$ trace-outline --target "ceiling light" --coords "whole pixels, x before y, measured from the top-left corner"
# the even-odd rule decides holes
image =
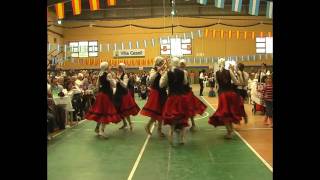
[[[61,22],[63,21],[59,20],[56,22],[60,25],[63,23]]]

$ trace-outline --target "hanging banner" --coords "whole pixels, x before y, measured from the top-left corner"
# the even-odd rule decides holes
[[[193,39],[193,32],[191,32],[191,39]]]
[[[152,46],[154,47],[155,46],[155,42],[153,38],[152,38],[151,42],[152,40]]]
[[[271,1],[267,1],[267,2],[266,17],[270,19],[274,18],[273,17],[273,2]]]
[[[107,0],[107,5],[110,6],[115,6],[116,4],[116,0]]]
[[[206,29],[205,30],[205,36],[207,39],[208,35],[208,31],[210,30]]]
[[[244,34],[244,38],[246,41],[247,37],[247,31],[245,31]]]
[[[64,3],[57,3],[56,5],[55,3],[55,7],[57,18],[58,20],[63,19],[64,19]]]
[[[198,30],[198,35],[200,39],[201,37],[201,30]]]
[[[145,50],[143,49],[133,49],[131,50],[117,50],[113,51],[113,57],[116,58],[131,57],[145,57]]]
[[[263,32],[260,32],[260,37],[263,37]]]
[[[237,12],[241,12],[242,2],[242,0],[232,0],[232,11]]]
[[[216,30],[213,30],[213,38],[215,38]]]
[[[72,0],[72,3],[73,15],[77,15],[81,14],[81,0]]]
[[[229,31],[229,39],[231,39],[232,35],[232,31],[230,29]]]
[[[237,39],[239,39],[240,35],[239,29],[237,32]]]
[[[202,5],[206,5],[207,4],[207,0],[197,0],[197,4],[198,3]]]
[[[224,8],[224,0],[215,0],[215,7],[220,8]]]
[[[114,50],[117,50],[117,45],[118,44],[114,43]]]
[[[144,47],[147,48],[147,40],[144,40]]]
[[[93,11],[99,10],[100,8],[99,0],[89,0],[90,10]]]
[[[139,41],[136,41],[136,48],[139,49],[140,48],[139,45]]]
[[[251,15],[258,16],[259,12],[260,0],[250,0],[249,5],[249,14]]]
[[[124,50],[124,44],[125,43],[121,42],[121,49]]]
[[[107,46],[107,50],[109,53],[110,49],[110,44],[108,42]]]
[[[129,41],[129,49],[132,49],[132,43],[133,42]]]
[[[221,39],[223,39],[224,35],[224,32],[221,28],[220,35],[221,35]]]

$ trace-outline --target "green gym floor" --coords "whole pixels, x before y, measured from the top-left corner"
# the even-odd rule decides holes
[[[196,132],[187,132],[187,144],[170,146],[166,138],[159,138],[156,132],[156,126],[153,130],[153,136],[148,136],[145,131],[144,127],[149,118],[139,115],[132,118],[134,125],[134,131],[118,129],[123,123],[106,125],[106,131],[110,139],[102,139],[98,137],[94,131],[96,123],[92,121],[83,121],[78,125],[72,128],[66,130],[52,140],[48,142],[47,169],[48,180],[124,180],[128,179],[141,180],[229,180],[272,180],[273,173],[267,167],[247,145],[236,135],[233,140],[225,140],[224,135],[226,132],[224,127],[215,128],[208,124],[208,118],[214,111],[210,105],[203,101],[208,107],[204,114],[195,118],[198,129]],[[146,101],[136,97],[136,101],[141,108]],[[165,126],[163,130],[167,135],[169,127]]]

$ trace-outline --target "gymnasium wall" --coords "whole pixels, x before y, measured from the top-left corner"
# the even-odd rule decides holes
[[[264,32],[264,36],[268,36],[268,32],[272,32],[272,25],[260,24],[256,26],[246,27],[233,27],[222,25],[217,25],[210,27],[202,28],[203,36],[202,38],[194,38],[192,45],[192,53],[191,57],[230,56],[252,55],[256,53],[255,38],[252,38],[252,32],[254,32],[256,36],[260,36],[260,32]],[[62,31],[64,37],[62,40],[66,43],[71,41],[92,40],[96,40],[100,43],[113,45],[114,43],[118,43],[118,49],[121,42],[124,42],[125,48],[129,48],[127,42],[132,41],[132,48],[136,48],[136,41],[139,41],[140,47],[144,47],[143,40],[150,40],[154,38],[158,41],[160,37],[171,36],[171,28],[163,29],[146,29],[127,26],[129,27],[117,28],[107,28],[91,27],[73,28],[75,29],[64,28]],[[171,17],[167,18],[155,18],[136,20],[99,21],[89,22],[82,21],[64,22],[63,26],[72,27],[91,24],[105,26],[119,26],[127,24],[134,24],[142,26],[149,26],[153,27],[170,26],[172,23]],[[231,24],[237,26],[244,26],[262,22],[272,23],[272,21],[268,20],[264,17],[242,16],[226,16],[221,18],[220,23]],[[178,24],[188,26],[199,26],[211,24],[220,22],[218,19],[206,19],[198,18],[177,17],[173,18],[173,24]],[[160,54],[160,46],[157,42],[154,48],[149,41],[147,48],[145,48],[145,59],[151,59]],[[272,64],[272,56],[263,56],[261,60],[257,61],[245,61],[244,64],[249,65],[259,65],[263,62],[269,65]],[[186,28],[178,27],[174,29],[174,34],[180,34],[194,32],[200,28]],[[97,58],[98,59],[113,59],[112,54],[112,49],[108,52],[101,52]],[[240,36],[238,40],[234,31],[231,38],[228,37],[229,30],[240,31]],[[221,28],[224,32],[224,37],[221,39]],[[244,39],[244,31],[247,31],[247,39]],[[205,29],[209,29],[207,36],[205,34]],[[215,30],[215,37],[213,37],[213,30]],[[190,65],[199,65],[198,63]],[[214,18],[218,17],[210,17]]]

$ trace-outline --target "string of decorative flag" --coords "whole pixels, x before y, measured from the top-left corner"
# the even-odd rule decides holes
[[[261,0],[250,0],[248,14],[254,16],[258,16],[259,14],[260,4]],[[64,11],[64,4],[70,2],[70,1],[66,2],[63,2],[55,4],[55,8],[57,17],[60,21],[61,20],[65,18]],[[81,13],[81,0],[71,0],[72,6],[73,15],[80,15]],[[273,2],[271,1],[266,1],[266,18],[272,19],[273,17]],[[242,8],[242,0],[232,0],[232,11],[235,12],[241,12]],[[100,10],[100,7],[99,0],[87,0],[89,1],[90,9],[91,11],[95,11]],[[214,6],[217,8],[224,8],[225,1],[223,0],[215,0]],[[108,8],[109,7],[116,6],[116,0],[106,0]],[[206,5],[208,4],[208,0],[197,0],[198,3],[202,5]]]
[[[183,57],[189,65],[200,65],[204,64],[205,65],[217,63],[219,58],[223,57],[224,58],[228,61],[245,62],[249,62],[264,61],[270,59],[272,60],[273,56],[272,54],[254,54],[256,55],[252,55],[230,56],[221,56],[199,57]],[[51,63],[58,65],[59,67],[66,68],[95,68],[99,67],[100,63],[106,60],[104,59],[106,58],[75,58],[70,61],[56,61]],[[153,59],[151,58],[133,58],[129,59],[108,59],[108,63],[112,66],[116,66],[120,63],[124,63],[129,67],[149,67],[153,65]]]
[[[206,28],[204,29],[198,29],[197,31],[193,31],[188,33],[184,33],[176,34],[172,36],[163,36],[159,38],[154,38],[147,40],[146,39],[142,40],[136,40],[135,42],[130,40],[126,42],[118,42],[102,44],[101,42],[99,45],[99,52],[109,52],[115,50],[134,49],[146,48],[151,45],[151,47],[155,47],[157,44],[161,45],[161,40],[166,38],[168,42],[173,38],[178,38],[185,39],[189,38],[193,39],[198,38],[207,38],[214,39],[218,38],[223,39],[227,38],[228,39],[236,38],[238,40],[255,40],[256,37],[272,37],[272,32],[266,32],[260,31],[262,32],[250,31],[231,30],[221,29],[214,29]],[[56,49],[61,50],[61,48],[59,49],[57,48],[60,46],[70,52],[70,48],[68,44],[62,45],[53,44],[49,43],[47,47],[48,47],[48,54]],[[64,60],[70,59],[70,57],[67,57],[67,54],[65,54]]]

